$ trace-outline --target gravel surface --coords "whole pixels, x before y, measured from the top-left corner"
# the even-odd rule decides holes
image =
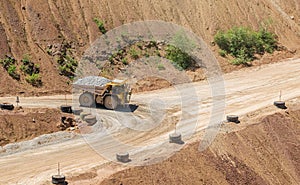
[[[108,79],[103,77],[93,76],[89,76],[78,80],[73,84],[76,85],[83,85],[98,86],[103,86],[108,83],[112,81]]]
[[[79,135],[75,133],[69,132],[57,132],[55,133],[42,135],[31,140],[8,144],[2,147],[0,147],[0,156],[2,156],[10,154],[27,150],[31,150],[42,146],[49,145],[62,142],[65,141],[67,141],[71,139],[78,138]]]

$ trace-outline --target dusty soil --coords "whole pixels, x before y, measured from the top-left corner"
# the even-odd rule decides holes
[[[198,152],[199,141],[189,145],[166,161],[159,164],[148,166],[131,168],[117,173],[111,176],[99,184],[202,184],[297,184],[300,180],[300,159],[299,155],[300,149],[299,143],[300,139],[300,104],[287,110],[263,117],[259,122],[249,125],[244,129],[228,133],[225,132],[227,125],[222,126],[223,133],[219,134],[211,146],[203,152]],[[251,124],[251,120],[247,123],[242,124]]]
[[[207,126],[210,115],[210,111],[213,106],[212,101],[212,96],[208,82],[201,81],[194,83],[184,84],[179,89],[185,89],[184,94],[189,97],[194,96],[201,98],[201,101],[197,101],[196,104],[202,107],[199,111],[192,109],[197,106],[191,106],[188,113],[180,111],[174,113],[177,106],[180,108],[181,102],[177,91],[173,88],[163,89],[152,92],[137,93],[132,97],[132,101],[141,105],[142,108],[148,108],[144,110],[137,109],[134,113],[141,120],[137,122],[125,112],[113,112],[108,110],[100,109],[94,110],[102,119],[103,126],[99,134],[112,133],[108,136],[115,136],[122,139],[123,142],[138,146],[145,143],[145,148],[150,150],[150,158],[155,160],[154,153],[158,155],[165,155],[168,151],[167,147],[177,146],[168,144],[152,148],[151,144],[158,144],[162,141],[167,142],[169,131],[173,129],[166,126],[165,121],[173,123],[172,115],[173,116],[183,116],[189,124],[183,124],[178,127],[184,131],[194,129],[196,133],[199,133]],[[100,135],[100,139],[94,141],[100,150],[106,153],[108,157],[104,157],[95,151],[83,138],[73,139],[56,143],[52,145],[40,146],[19,152],[0,157],[0,172],[2,176],[0,183],[5,184],[10,181],[13,184],[50,184],[50,176],[56,173],[57,162],[61,161],[62,171],[67,177],[70,184],[88,184],[93,185],[99,183],[99,180],[104,178],[115,172],[127,167],[125,166],[110,165],[116,161],[115,156],[117,147],[112,147],[111,138]],[[226,131],[232,131],[235,127],[239,130],[248,126],[250,121],[245,121],[265,114],[279,111],[271,104],[278,98],[279,90],[283,90],[283,94],[282,98],[287,101],[287,106],[291,108],[290,104],[300,101],[294,97],[299,97],[300,75],[299,77],[300,63],[300,59],[286,61],[274,64],[270,64],[255,68],[241,70],[230,73],[224,75],[224,80],[226,91],[226,104],[225,113],[229,114],[246,115],[240,125],[230,124]],[[279,168],[266,169],[255,163],[257,157],[266,166],[263,160],[270,160],[270,157],[259,157],[260,153],[250,149],[251,145],[260,146],[263,144],[251,143],[252,140],[256,142],[255,137],[262,139],[254,133],[258,133],[264,136],[271,133],[265,133],[253,128],[252,135],[248,133],[250,140],[246,141],[239,139],[239,134],[244,132],[235,132],[238,137],[232,140],[245,143],[245,151],[245,156],[251,160],[251,164],[259,166],[250,166],[250,162],[243,158],[243,152],[240,155],[233,152],[242,152],[244,149],[234,150],[229,142],[216,142],[222,146],[214,145],[213,152],[218,151],[223,152],[222,148],[242,163],[244,163],[250,168],[265,179],[262,173],[271,173],[267,170],[275,170]],[[155,108],[151,115],[149,108],[155,100],[161,100],[165,102],[166,110],[170,110],[172,117],[168,116],[168,119],[161,120],[162,125],[157,125],[158,127],[150,132],[138,132],[139,135],[128,135],[126,130],[138,128],[137,126],[149,126],[146,124],[139,124],[158,118],[163,118],[160,114],[156,114]],[[38,97],[22,97],[20,100],[23,107],[58,107],[66,102],[65,97],[62,95],[58,96]],[[133,156],[131,154],[132,162],[144,162],[148,157],[148,150],[139,150]],[[14,103],[16,97],[0,97],[0,101],[4,102]],[[195,134],[195,137],[185,140],[186,144],[191,143],[196,139],[199,140],[198,134]],[[191,124],[195,123],[195,118],[200,119],[196,129]],[[192,86],[194,88],[196,95],[189,91]],[[90,179],[95,173],[99,174],[96,178]],[[70,103],[72,96],[67,96],[68,103]],[[249,114],[247,113],[260,109],[260,111]],[[220,110],[217,113],[223,114],[224,110]],[[293,127],[293,132],[297,131],[297,127]],[[276,145],[271,151],[277,151]],[[279,110],[283,115],[286,110]],[[138,137],[136,143],[132,138]],[[222,136],[225,140],[229,135]],[[72,177],[78,177],[72,181]],[[118,120],[122,120],[121,124]],[[274,164],[278,164],[276,160]],[[80,180],[81,176],[84,180]]]
[[[21,74],[21,82],[14,80],[0,67],[0,76],[2,80],[0,82],[0,95],[13,95],[17,94],[32,95],[39,95],[56,94],[70,92],[71,88],[67,83],[69,80],[65,77],[60,76],[55,58],[47,53],[48,46],[60,46],[64,40],[71,43],[75,57],[79,60],[83,53],[101,34],[92,19],[96,17],[104,21],[104,24],[107,30],[117,27],[126,23],[143,20],[162,20],[175,23],[190,29],[198,35],[202,37],[206,43],[211,43],[214,35],[218,30],[231,28],[233,26],[247,26],[257,29],[262,26],[267,27],[272,31],[278,35],[280,44],[287,48],[287,51],[276,53],[270,57],[266,56],[254,63],[254,65],[276,61],[283,58],[299,55],[299,51],[300,39],[299,35],[300,29],[300,6],[298,1],[293,0],[289,0],[282,2],[271,0],[241,2],[237,0],[233,0],[227,1],[223,0],[215,2],[211,1],[199,1],[195,0],[177,1],[169,0],[165,1],[153,0],[147,1],[129,0],[131,1],[117,0],[112,1],[108,0],[100,1],[95,0],[87,1],[80,0],[80,1],[73,0],[66,2],[62,0],[43,0],[38,3],[34,0],[26,0],[18,1],[9,0],[0,2],[0,47],[1,51],[0,58],[3,58],[6,54],[14,56],[19,62],[25,54],[29,54],[32,58],[33,63],[40,64],[43,88],[35,88],[29,85]],[[228,64],[227,60],[217,56],[224,73],[241,68],[241,66],[233,66]],[[212,50],[218,55],[218,47],[209,44]]]
[[[20,109],[12,111],[0,110],[0,146],[3,146],[9,143],[19,142],[20,141],[29,140],[41,135],[55,132],[60,131],[60,128],[56,126],[61,123],[61,118],[62,114],[59,109],[41,108],[23,108],[25,109]]]

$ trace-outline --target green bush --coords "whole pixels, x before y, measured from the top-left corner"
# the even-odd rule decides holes
[[[26,54],[25,54],[21,60],[22,64],[20,67],[21,71],[25,74],[26,74],[25,80],[30,84],[33,86],[38,87],[42,86],[42,83],[41,78],[39,72],[40,74],[40,67],[39,65],[32,62],[31,59],[30,55]]]
[[[24,65],[28,65],[30,62],[31,60],[30,57],[31,59],[30,55],[26,54],[25,54],[22,59],[23,60],[21,60]]]
[[[188,54],[184,52],[180,49],[174,46],[170,45],[168,45],[166,49],[166,58],[172,61],[175,66],[176,67],[181,70],[183,69],[187,69],[190,65],[191,66],[193,60],[192,59]]]
[[[133,59],[138,59],[140,54],[136,49],[132,48],[129,50],[129,53]]]
[[[165,57],[173,62],[173,65],[179,69],[180,70],[186,69],[192,65],[193,64],[193,60],[189,54],[187,53],[190,53],[195,49],[197,45],[195,44],[194,40],[190,38],[190,36],[186,34],[184,30],[183,30],[176,32],[174,36],[172,37],[171,44],[169,44],[166,48],[166,53]]]
[[[107,31],[104,26],[104,25],[103,21],[99,20],[101,19],[95,18],[93,20],[97,25],[98,28],[102,34],[105,34]]]
[[[277,44],[276,35],[270,32],[269,33],[266,29],[262,29],[257,33],[258,47],[262,50],[259,50],[263,53],[264,51],[270,53],[272,53],[276,48],[277,50]]]
[[[114,58],[111,54],[111,56],[109,56],[108,60],[111,62],[115,61],[114,60]]]
[[[156,55],[156,56],[161,57],[161,53],[157,50],[155,51]]]
[[[0,61],[0,62],[5,70],[6,70],[11,77],[17,80],[20,80],[20,76],[17,72],[17,68],[15,64],[16,64],[16,60],[12,57],[7,56],[5,59],[1,60]]]
[[[187,53],[191,53],[196,47],[197,46],[194,40],[195,39],[190,38],[190,34],[189,36],[184,30],[179,30],[181,31],[177,31],[174,36],[173,36],[171,41],[171,45],[175,46],[181,50],[182,51]]]
[[[149,53],[145,53],[144,55],[147,59],[148,57],[149,59],[150,55]]]
[[[160,63],[161,64],[158,64],[157,68],[158,66],[158,70],[165,70],[165,69],[164,65]]]
[[[35,65],[35,64],[31,62],[27,65],[24,65],[24,64],[20,66],[21,71],[25,73],[26,74],[30,75],[34,74],[38,74],[40,72],[40,68],[39,65]]]
[[[249,65],[249,62],[251,62],[251,59],[247,57],[244,50],[241,50],[239,54],[238,53],[237,57],[232,60],[231,61],[232,64],[237,65],[243,64],[244,65]]]
[[[27,55],[24,55],[22,61],[21,59],[22,65],[20,67],[21,71],[26,74],[29,75],[35,74],[39,74],[40,70],[40,66],[38,64],[34,64],[31,60],[29,55],[25,54]]]
[[[250,62],[255,59],[255,54],[263,54],[266,52],[272,53],[277,47],[277,42],[276,37],[273,33],[269,32],[265,29],[261,29],[257,32],[245,27],[234,27],[226,32],[220,31],[215,35],[214,40],[222,51],[218,53],[222,56],[229,54],[235,58],[232,63],[237,65],[242,64],[246,64]]]
[[[124,65],[128,65],[128,62],[126,58],[124,58],[121,60]]]
[[[24,65],[21,65],[20,68],[21,71],[25,73],[26,73],[27,69],[28,68]]]
[[[219,55],[223,57],[226,57],[227,53],[225,50],[220,49],[219,51]]]
[[[42,83],[40,75],[38,74],[33,73],[32,75],[29,75],[24,79],[33,86],[38,87],[42,85]]]
[[[7,71],[8,71],[8,74],[13,78],[17,80],[21,79],[20,78],[20,76],[16,71],[17,67],[14,65],[10,65]]]
[[[10,66],[15,64],[16,62],[16,61],[13,57],[9,57],[7,56],[6,58],[0,61],[0,62],[5,70],[9,70],[8,69]]]
[[[61,65],[59,65],[60,74],[68,77],[71,79],[73,79],[75,74],[76,69],[78,65],[78,62],[72,57],[68,55],[67,55],[65,56],[61,59],[63,61],[59,61],[57,62]]]
[[[58,64],[58,68],[60,72],[60,75],[63,75],[69,78],[69,79],[73,79],[75,75],[76,70],[78,66],[78,61],[72,56],[73,54],[71,49],[71,45],[68,43],[64,43],[61,48],[60,53],[57,59],[56,59]]]

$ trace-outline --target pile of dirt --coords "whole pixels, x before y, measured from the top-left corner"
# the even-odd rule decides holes
[[[135,167],[118,172],[99,184],[196,184],[278,184],[298,184],[300,175],[300,155],[299,157],[300,149],[299,145],[300,137],[300,113],[299,106],[291,109],[262,118],[260,122],[256,124],[252,124],[241,130],[228,133],[225,131],[220,133],[210,147],[201,153],[198,149],[199,142],[187,146],[182,150],[167,160],[161,163],[149,166]],[[223,130],[228,130],[227,125],[223,125]]]
[[[288,0],[282,2],[270,0],[254,1],[222,0],[214,2],[189,0],[179,1],[168,0],[164,1],[154,0],[144,1],[106,0],[74,1],[52,0],[36,2],[35,0],[27,0],[21,1],[8,0],[0,2],[0,47],[1,51],[0,58],[2,59],[7,55],[13,56],[19,62],[25,54],[30,55],[33,63],[40,65],[40,71],[43,87],[39,88],[33,87],[25,81],[24,74],[18,71],[21,75],[21,81],[13,80],[4,69],[0,66],[0,95],[13,95],[17,94],[34,95],[41,95],[71,92],[70,79],[60,75],[58,64],[55,57],[56,48],[60,48],[66,41],[71,46],[72,54],[78,61],[84,52],[101,34],[93,19],[98,18],[103,21],[105,29],[110,30],[124,24],[144,20],[161,20],[178,24],[191,30],[203,38],[206,43],[211,43],[215,34],[219,30],[226,30],[234,26],[248,26],[255,29],[262,27],[267,27],[278,36],[280,44],[286,47],[286,51],[276,53],[270,57],[264,57],[253,64],[257,65],[272,62],[299,54],[300,38],[299,34],[300,30],[300,6],[298,1]],[[229,72],[242,67],[230,65],[227,60],[218,56],[218,59],[224,72]],[[218,48],[212,44],[209,47],[218,55]]]
[[[62,113],[57,109],[42,108],[30,109],[24,109],[20,108],[14,111],[0,110],[0,146],[3,146],[7,144],[26,140],[30,140],[36,137],[41,135],[46,134],[57,132],[61,130],[61,121]]]

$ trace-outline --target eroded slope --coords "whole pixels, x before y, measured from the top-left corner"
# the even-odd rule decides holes
[[[116,173],[100,184],[194,184],[290,184],[298,184],[300,181],[300,171],[299,167],[300,159],[299,155],[300,149],[299,143],[300,139],[300,112],[299,107],[288,111],[277,113],[264,117],[260,123],[251,125],[244,129],[239,131],[219,134],[217,138],[209,148],[203,152],[198,151],[199,143],[195,143],[187,147],[162,163],[149,166],[132,168]]]
[[[34,0],[24,0],[18,1],[9,0],[0,2],[0,50],[1,48],[0,58],[4,58],[7,55],[11,55],[20,61],[24,54],[29,54],[34,62],[41,66],[41,74],[43,83],[43,87],[38,89],[30,86],[22,77],[20,82],[12,79],[1,67],[0,72],[1,77],[0,85],[1,89],[0,95],[21,93],[30,94],[41,94],[70,92],[70,86],[66,83],[70,80],[60,75],[57,64],[54,57],[48,54],[47,50],[48,46],[59,47],[64,41],[70,44],[77,60],[93,41],[101,35],[96,25],[92,19],[96,17],[104,21],[105,28],[109,30],[126,23],[143,20],[160,20],[169,21],[187,27],[200,36],[209,44],[213,39],[213,35],[220,29],[227,29],[233,26],[238,26],[242,25],[252,27],[257,30],[260,27],[267,27],[278,35],[280,43],[286,47],[288,51],[294,52],[299,49],[300,41],[299,35],[300,31],[299,24],[300,24],[299,1],[293,0],[289,0],[282,2],[272,0],[252,1],[223,0],[219,1],[206,1],[190,0],[180,1],[168,0],[164,1],[156,0],[145,1],[139,0],[113,0],[115,1],[105,0],[101,1],[95,0],[88,1],[82,0],[72,0],[68,1],[60,0],[40,0],[38,3]],[[230,67],[224,59],[218,58],[224,71],[230,71],[241,67]],[[275,61],[279,59],[292,56],[292,54],[276,54],[272,57],[267,59],[269,61]],[[211,46],[213,50],[217,53],[217,47]]]

